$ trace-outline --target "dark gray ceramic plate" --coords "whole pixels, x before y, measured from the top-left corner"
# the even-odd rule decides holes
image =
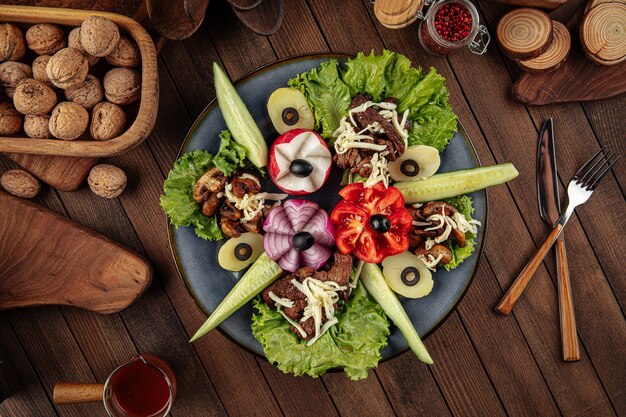
[[[170,225],[169,232],[171,249],[183,281],[198,305],[207,315],[213,311],[234,285],[240,275],[223,270],[217,262],[217,254],[222,242],[210,242],[197,238],[192,227],[175,228]],[[475,209],[474,218],[482,222],[483,227],[479,228],[478,244],[474,253],[453,271],[439,270],[434,276],[435,284],[432,292],[425,298],[413,300],[403,299],[402,303],[420,335],[426,337],[443,322],[463,296],[473,277],[479,260],[485,238],[485,223],[487,216],[487,201],[485,191],[472,193]],[[269,144],[278,135],[273,128],[266,110],[266,102],[269,96],[276,88],[286,86],[289,79],[300,73],[307,71],[332,58],[345,59],[345,55],[324,54],[299,57],[283,60],[264,67],[246,76],[236,83],[237,90],[258,124]],[[198,118],[185,139],[180,154],[200,149],[216,152],[219,146],[218,133],[226,127],[217,102],[213,100]],[[461,125],[450,144],[441,155],[441,172],[474,167],[480,165],[476,153]],[[220,325],[221,330],[241,345],[259,355],[263,356],[262,347],[252,335],[250,325],[253,308],[248,303]],[[339,200],[338,192],[341,173],[337,170],[332,172],[328,182],[322,189],[306,198],[316,202],[326,209],[331,209]],[[407,344],[399,331],[393,327],[387,347],[382,351],[383,359],[389,358],[407,349]],[[277,191],[268,179],[267,188]]]

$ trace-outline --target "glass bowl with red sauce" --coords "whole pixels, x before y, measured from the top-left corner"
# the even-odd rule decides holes
[[[174,374],[170,366],[163,360],[153,355],[143,354],[135,357],[128,362],[120,366],[113,371],[105,383],[104,387],[103,398],[105,408],[109,417],[163,417],[167,416],[171,408],[176,392],[176,382]]]
[[[425,50],[435,55],[444,56],[453,50],[467,46],[473,54],[481,54],[485,52],[490,41],[490,37],[486,27],[480,24],[478,11],[469,0],[442,0],[432,2],[419,26],[419,40]]]

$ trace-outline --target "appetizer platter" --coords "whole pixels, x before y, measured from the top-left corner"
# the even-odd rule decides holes
[[[428,352],[421,341],[445,319],[462,297],[472,278],[484,243],[487,212],[486,187],[504,183],[519,175],[511,163],[481,168],[474,149],[449,105],[445,80],[437,71],[417,68],[403,55],[387,51],[352,57],[325,54],[288,59],[262,68],[233,85],[219,65],[213,65],[217,100],[210,104],[193,126],[164,185],[161,204],[170,222],[170,244],[181,278],[208,319],[192,338],[192,342],[218,327],[238,343],[294,375],[318,376],[329,370],[343,369],[351,379],[361,379],[381,361],[410,348],[424,363],[432,363],[437,352]]]

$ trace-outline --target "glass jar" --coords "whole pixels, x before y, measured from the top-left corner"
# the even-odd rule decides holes
[[[471,52],[479,55],[485,53],[488,45],[490,41],[490,37],[486,27],[480,24],[478,12],[474,5],[469,0],[434,0],[430,5],[419,26],[419,39],[421,44],[425,50],[432,54],[440,56],[446,56],[450,51],[467,46]],[[440,9],[445,5],[456,6],[466,10],[469,14],[471,18],[469,33],[463,38],[459,40],[451,40],[445,39],[438,33],[436,25],[443,22],[437,19],[437,15]]]

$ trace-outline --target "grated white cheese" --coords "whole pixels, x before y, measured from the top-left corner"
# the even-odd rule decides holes
[[[284,307],[289,308],[293,307],[294,303],[293,301],[287,298],[283,298],[279,297],[276,295],[271,291],[269,291],[268,294],[269,298],[273,300],[276,304],[277,306],[279,305]]]
[[[237,209],[242,210],[243,214],[242,222],[247,222],[252,220],[261,213],[265,205],[265,201],[268,200],[279,202],[288,196],[287,194],[278,194],[263,192],[255,194],[245,194],[241,199],[232,193],[232,184],[228,183],[225,187],[224,191],[227,199],[234,204]]]
[[[363,185],[367,188],[371,188],[377,183],[382,181],[386,189],[389,185],[389,174],[388,165],[387,161],[385,157],[388,153],[387,151],[380,153],[374,153],[369,164],[372,168],[371,173]]]
[[[307,304],[304,310],[304,314],[300,321],[303,322],[313,317],[315,325],[315,335],[307,343],[308,347],[317,341],[332,325],[337,324],[337,320],[334,316],[335,310],[334,304],[339,301],[339,291],[347,290],[347,286],[341,286],[333,281],[321,281],[311,277],[306,277],[301,283],[294,279],[290,282],[293,285],[306,296]],[[322,325],[324,315],[328,321]]]
[[[426,267],[432,271],[435,271],[437,266],[443,257],[443,254],[439,254],[436,259],[433,255],[430,254],[426,256],[422,255],[418,256],[418,257],[426,266]]]

